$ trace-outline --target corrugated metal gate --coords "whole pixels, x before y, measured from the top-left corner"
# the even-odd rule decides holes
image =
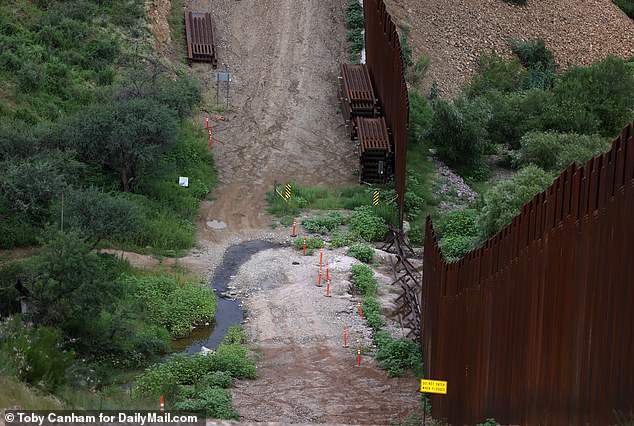
[[[422,343],[425,372],[428,378],[448,381],[448,396],[432,396],[434,418],[446,418],[453,425],[474,424],[492,416],[503,424],[540,425],[612,425],[634,411],[634,157],[634,123],[624,128],[608,153],[592,159],[581,169],[570,165],[546,191],[535,196],[508,226],[458,262],[447,264],[441,255],[430,219],[426,223],[423,284]]]
[[[402,229],[403,217],[403,204],[406,181],[406,162],[409,118],[409,107],[407,87],[405,82],[400,42],[396,27],[387,11],[383,0],[364,0],[365,38],[367,65],[370,75],[378,96],[387,125],[391,132],[391,138],[393,142],[395,183],[395,188],[398,195],[399,215],[400,228]]]

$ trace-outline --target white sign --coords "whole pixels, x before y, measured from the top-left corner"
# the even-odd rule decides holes
[[[179,185],[183,187],[188,187],[188,177],[179,177]]]

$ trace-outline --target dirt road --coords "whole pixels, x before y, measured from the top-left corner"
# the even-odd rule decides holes
[[[345,59],[344,1],[338,0],[281,0],[273,1],[251,0],[194,0],[189,3],[192,10],[213,12],[219,41],[219,71],[229,71],[232,76],[229,95],[230,112],[225,113],[228,120],[214,123],[214,150],[220,181],[212,201],[202,207],[199,232],[212,241],[222,240],[226,234],[239,233],[244,234],[270,224],[265,212],[264,193],[272,187],[274,181],[283,182],[290,180],[311,186],[342,185],[354,182],[353,169],[357,167],[355,145],[346,137],[341,116],[337,114],[337,64]],[[215,100],[214,73],[207,64],[194,64],[195,68],[210,90],[210,97]],[[214,219],[226,223],[226,231],[210,230],[206,223]]]
[[[283,242],[289,239],[287,229],[270,230],[264,194],[275,182],[291,181],[310,186],[333,186],[354,184],[358,179],[351,173],[358,165],[355,145],[346,136],[336,97],[338,63],[346,61],[345,0],[190,0],[185,2],[190,10],[213,13],[219,44],[219,71],[232,73],[228,111],[220,112],[227,120],[213,120],[214,151],[220,182],[212,195],[214,199],[203,203],[198,224],[199,248],[178,262],[210,276],[228,246],[249,239],[265,239]],[[415,378],[389,379],[386,373],[375,365],[373,357],[363,355],[362,367],[356,367],[356,342],[372,351],[371,333],[356,309],[356,303],[347,292],[351,260],[341,252],[326,252],[331,265],[333,298],[324,297],[325,289],[314,286],[318,271],[317,257],[307,258],[288,247],[260,252],[241,267],[231,283],[250,297],[243,299],[249,311],[247,330],[258,357],[259,379],[238,383],[233,390],[235,407],[246,422],[365,424],[386,424],[400,420],[421,407]],[[165,56],[173,56],[174,48],[165,33],[169,0],[154,0],[150,12],[157,47]],[[193,68],[208,89],[207,101],[216,99],[215,72],[208,64],[194,64]],[[350,348],[341,347],[344,324],[349,327]]]

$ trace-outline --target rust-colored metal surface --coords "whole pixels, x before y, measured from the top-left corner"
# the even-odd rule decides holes
[[[185,7],[184,11],[185,27],[185,34],[187,50],[187,57],[189,61],[196,61],[211,62],[213,67],[217,67],[217,59],[215,41],[215,30],[210,13],[201,13],[188,11]]]
[[[342,114],[351,137],[353,139],[357,136],[355,118],[358,117],[366,117],[373,118],[378,116],[378,101],[375,95],[366,64],[354,65],[340,64],[339,87],[339,96]]]
[[[356,117],[354,121],[359,144],[360,170],[360,181],[370,183],[385,183],[387,178],[391,176],[391,171],[392,155],[385,119],[384,117],[374,118]]]
[[[457,262],[448,264],[442,257],[430,218],[427,218],[423,273],[422,346],[426,378],[448,380],[448,395],[431,397],[434,418],[446,418],[453,425],[474,424],[491,417],[503,424],[539,425],[607,425],[620,423],[634,412],[634,157],[634,123],[624,128],[609,152],[592,159],[583,167],[570,166],[544,191],[527,203],[508,226]]]
[[[381,110],[386,120],[387,126],[391,130],[394,155],[394,179],[396,191],[398,195],[399,219],[401,230],[403,223],[403,203],[405,191],[407,143],[408,137],[409,111],[408,93],[404,75],[401,46],[396,27],[387,11],[383,0],[364,0],[365,39],[367,66],[379,100],[381,105]]]

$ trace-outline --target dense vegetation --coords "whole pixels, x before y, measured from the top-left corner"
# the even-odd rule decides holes
[[[418,198],[420,202],[418,210],[436,215],[441,247],[449,260],[455,260],[505,226],[527,200],[549,185],[553,178],[572,162],[582,165],[592,156],[609,149],[611,141],[634,116],[634,68],[631,62],[609,57],[588,67],[572,67],[561,74],[543,40],[524,41],[511,39],[510,45],[517,58],[508,60],[493,53],[483,54],[480,59],[480,71],[455,99],[426,99],[416,92],[410,93],[411,140],[408,173],[408,190],[414,194],[406,197],[406,210],[415,228],[422,227],[423,217],[413,213],[407,199]],[[430,147],[436,156],[452,167],[480,192],[480,200],[460,211],[439,217],[434,212],[438,200],[430,196],[429,164],[419,157]],[[484,184],[490,177],[492,168],[509,170],[516,175],[505,181]],[[412,235],[415,240],[420,236],[417,232]]]
[[[0,374],[7,375],[4,385],[27,398],[30,385],[39,391],[53,392],[65,407],[99,408],[128,399],[119,383],[131,381],[129,370],[146,366],[169,350],[170,339],[188,334],[193,325],[210,321],[214,317],[215,299],[212,290],[178,268],[158,275],[132,268],[125,260],[93,250],[102,247],[119,247],[172,256],[194,245],[194,219],[199,203],[215,182],[212,156],[205,144],[205,133],[189,120],[201,100],[201,85],[177,64],[168,66],[154,58],[145,23],[145,3],[132,0],[11,0],[0,4],[0,174],[0,248],[28,247],[23,257],[8,253],[0,258],[0,316],[5,318],[0,325]],[[178,176],[189,176],[189,188],[178,186]],[[20,296],[28,308],[21,316]],[[134,403],[145,408],[143,397]]]

